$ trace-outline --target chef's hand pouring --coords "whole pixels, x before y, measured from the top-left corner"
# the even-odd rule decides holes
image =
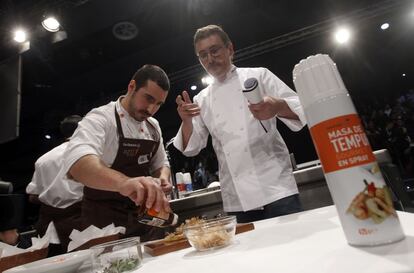
[[[118,190],[120,194],[129,198],[137,205],[145,206],[147,209],[152,208],[158,211],[162,210],[167,211],[171,210],[167,199],[161,187],[158,183],[155,183],[152,177],[146,177],[142,176],[128,179],[119,185]]]

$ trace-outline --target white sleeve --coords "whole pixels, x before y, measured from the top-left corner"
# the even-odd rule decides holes
[[[192,121],[193,126],[193,130],[186,148],[184,151],[183,147],[182,130],[181,125],[174,140],[174,146],[184,154],[184,155],[189,157],[197,155],[202,149],[206,147],[209,134],[209,132],[201,116],[202,114],[201,112],[200,115],[193,118]],[[194,103],[197,103],[201,108],[202,106],[198,101],[198,96],[194,96]]]
[[[31,182],[27,185],[26,189],[26,193],[29,194],[38,195],[42,192],[41,191],[39,183],[41,183],[42,179],[44,179],[40,170],[40,168],[38,160],[35,163],[35,169]]]
[[[264,90],[264,94],[285,100],[289,107],[299,118],[299,120],[294,120],[285,118],[277,117],[293,131],[298,131],[306,124],[306,120],[305,115],[298,96],[296,92],[295,92],[274,74],[266,68],[262,68],[263,72],[260,74],[262,86],[262,90]]]
[[[170,165],[164,148],[162,134],[161,129],[158,122],[154,119],[152,119],[152,123],[154,124],[156,129],[159,133],[160,137],[160,142],[157,150],[153,157],[152,156],[150,167],[150,173],[152,173],[156,170],[162,167],[170,167]]]
[[[91,111],[80,121],[76,130],[70,140],[64,154],[64,167],[67,173],[72,165],[83,156],[92,154],[102,158],[106,136],[108,133],[110,126],[110,122],[109,117],[105,116],[98,108]]]

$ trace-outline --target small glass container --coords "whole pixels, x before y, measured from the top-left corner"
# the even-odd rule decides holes
[[[94,273],[114,273],[129,272],[134,270],[138,268],[142,265],[142,252],[139,237],[132,237],[97,245],[90,248],[93,252],[92,258],[93,270]]]

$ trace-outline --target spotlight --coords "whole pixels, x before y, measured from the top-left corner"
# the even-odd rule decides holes
[[[14,38],[13,38],[16,42],[20,43],[24,43],[25,42],[27,38],[26,36],[27,36],[25,31],[20,29],[19,29],[14,32]]]
[[[42,25],[46,30],[51,32],[55,32],[59,31],[60,27],[60,25],[58,21],[53,17],[49,17],[42,21]]]
[[[381,29],[384,30],[388,29],[390,25],[388,24],[390,23],[384,23],[381,25]]]
[[[47,134],[46,136],[45,134],[45,138],[49,140],[50,138],[51,140],[51,136]]]
[[[194,91],[197,90],[197,86],[195,85],[193,85],[189,88]]]
[[[349,30],[345,28],[340,28],[342,29],[338,29],[335,33],[335,40],[340,44],[344,44],[348,42],[351,36],[351,34]]]
[[[406,74],[404,73],[403,72],[402,77],[406,77]]]
[[[213,78],[210,76],[206,76],[201,79],[203,80],[201,80],[204,85],[208,85],[212,83],[213,83]]]

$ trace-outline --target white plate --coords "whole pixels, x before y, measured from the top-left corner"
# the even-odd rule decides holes
[[[44,259],[12,268],[3,272],[4,273],[21,273],[25,272],[29,273],[45,273],[49,272],[58,273],[68,273],[73,272],[81,266],[84,261],[90,258],[91,254],[91,250],[76,251],[78,252],[69,253]]]

